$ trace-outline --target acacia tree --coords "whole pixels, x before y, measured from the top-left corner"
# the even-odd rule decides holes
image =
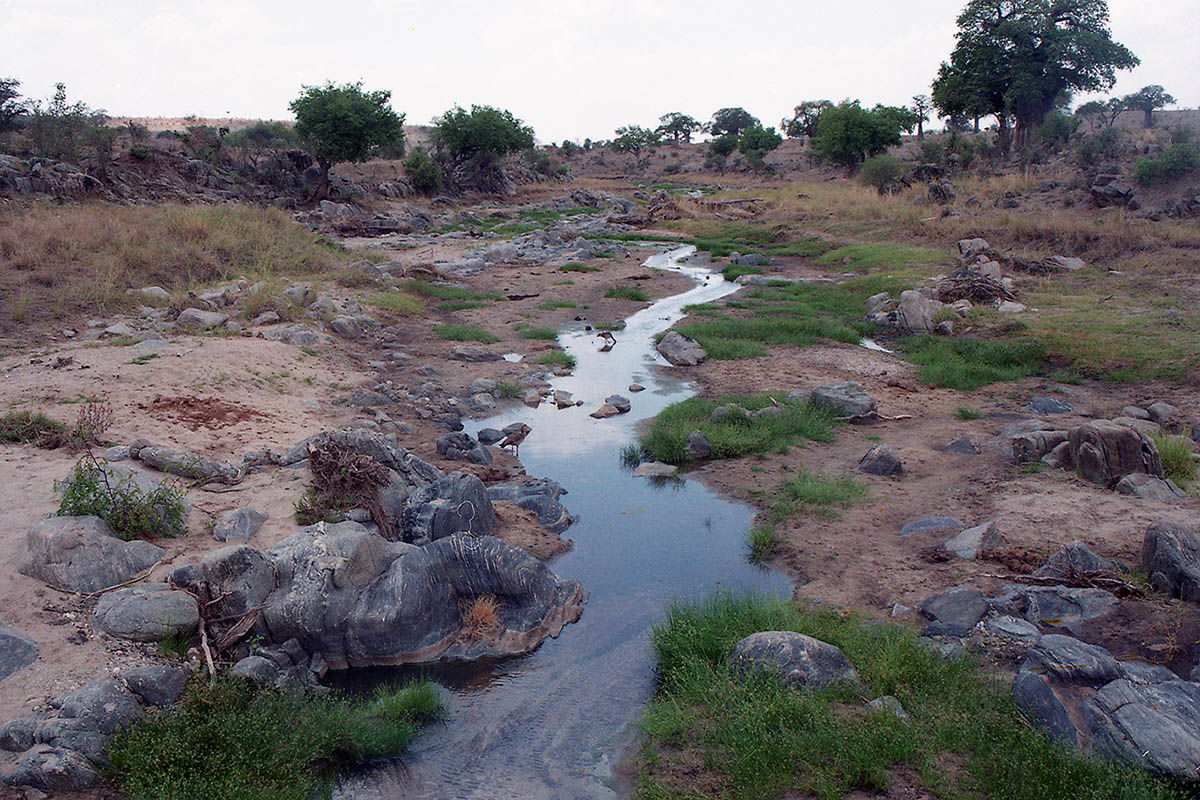
[[[1122,100],[1125,108],[1132,110],[1140,110],[1144,112],[1144,127],[1149,128],[1153,126],[1153,112],[1166,106],[1177,102],[1175,98],[1164,90],[1161,85],[1148,85],[1136,92],[1125,96]]]
[[[924,137],[923,123],[929,119],[929,113],[932,109],[932,102],[929,96],[924,94],[920,94],[912,97],[911,111],[916,115],[917,138],[922,141]]]
[[[20,96],[18,89],[21,81],[13,78],[0,78],[0,134],[15,129],[18,125],[18,119],[29,111],[26,103],[19,100]]]
[[[817,133],[813,141],[813,148],[822,157],[853,170],[868,156],[885,152],[887,147],[900,144],[900,132],[915,126],[914,113],[901,108],[878,105],[870,110],[862,108],[858,101],[846,101],[829,109],[822,114]]]
[[[782,119],[780,125],[780,129],[788,138],[814,137],[817,133],[820,117],[825,110],[834,106],[830,100],[817,100],[815,101],[804,101],[794,108],[794,116],[790,119]]]
[[[730,134],[737,138],[744,130],[760,124],[760,120],[747,112],[743,107],[727,107],[714,112],[712,120],[707,127],[707,131],[715,137]]]
[[[1108,112],[1108,105],[1104,101],[1092,100],[1079,106],[1074,112],[1076,116],[1088,122],[1090,130],[1094,130],[1097,124],[1097,120],[1107,120]]]
[[[616,130],[617,137],[612,140],[611,147],[616,152],[633,154],[638,169],[644,169],[650,156],[661,142],[661,138],[657,132],[643,127],[634,125],[621,127]]]
[[[296,117],[295,132],[311,151],[321,170],[321,181],[313,200],[327,198],[330,190],[329,172],[333,165],[343,162],[362,162],[368,160],[378,148],[402,140],[404,115],[396,113],[390,106],[390,90],[363,92],[361,82],[337,86],[330,82],[325,85],[302,87],[302,94],[290,103],[289,108]]]
[[[970,0],[957,20],[956,46],[948,62],[943,62],[933,86],[933,102],[943,114],[996,115],[999,124],[1001,149],[1006,151],[1009,144],[1009,118],[1015,119],[1017,144],[1025,146],[1063,91],[1098,91],[1113,87],[1116,69],[1130,69],[1141,62],[1127,47],[1112,40],[1106,0]]]
[[[458,182],[468,188],[489,192],[507,192],[511,190],[511,183],[500,168],[500,160],[508,154],[533,148],[535,133],[510,111],[484,105],[472,105],[470,113],[457,105],[435,120],[434,143],[440,153],[448,154],[450,162],[446,175],[455,175]]]
[[[763,159],[766,153],[779,147],[784,139],[772,128],[764,128],[760,125],[754,125],[743,132],[738,142],[737,148],[745,157],[748,163],[757,169],[765,167]]]
[[[655,132],[661,136],[671,138],[674,145],[678,146],[682,142],[691,143],[691,136],[702,128],[702,124],[692,117],[678,112],[671,112],[659,118],[660,125]]]

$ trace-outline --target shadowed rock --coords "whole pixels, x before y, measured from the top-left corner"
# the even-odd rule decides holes
[[[37,660],[39,651],[37,646],[33,641],[16,630],[0,623],[0,681]]]
[[[1112,486],[1123,476],[1133,473],[1144,473],[1157,477],[1162,477],[1162,467],[1157,448],[1152,439],[1140,431],[1106,420],[1092,420],[1069,432],[1073,460],[1081,476],[1087,480],[1107,488]]]
[[[36,524],[26,537],[27,554],[18,569],[22,574],[36,578],[57,588],[86,593],[95,592],[126,582],[149,568],[164,556],[164,549],[144,541],[123,541],[115,537],[107,525],[98,516],[51,517]]]
[[[735,645],[729,663],[730,671],[735,675],[744,677],[757,671],[776,672],[784,684],[797,688],[820,686],[833,682],[859,682],[855,668],[838,647],[800,633],[788,631],[763,631],[747,636]]]
[[[1195,529],[1166,521],[1161,521],[1152,524],[1147,531],[1143,543],[1142,566],[1153,586],[1171,596],[1200,603],[1200,537]]]

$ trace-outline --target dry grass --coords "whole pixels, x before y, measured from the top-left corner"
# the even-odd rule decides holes
[[[258,281],[292,275],[341,279],[353,257],[324,243],[321,238],[299,226],[280,210],[235,206],[190,206],[118,207],[92,204],[78,207],[39,206],[0,212],[0,331],[9,332],[16,325],[29,325],[83,313],[104,314],[131,306],[126,290],[154,284],[173,292],[239,276]]]
[[[474,640],[485,639],[497,632],[501,629],[499,614],[502,605],[493,594],[485,594],[468,601],[460,602],[460,612],[462,619],[462,634],[464,638]]]

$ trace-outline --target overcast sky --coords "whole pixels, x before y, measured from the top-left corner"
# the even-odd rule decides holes
[[[857,98],[865,103],[907,104],[913,94],[926,93],[937,68],[953,47],[954,21],[966,0],[861,0],[846,2],[779,0],[609,0],[408,0],[191,0],[0,0],[0,75],[18,78],[27,97],[46,98],[60,80],[70,96],[117,116],[171,116],[291,118],[286,106],[304,84],[362,81],[367,89],[391,89],[393,107],[412,124],[423,124],[453,105],[488,104],[507,108],[533,126],[542,142],[608,138],[620,124],[655,125],[660,114],[678,110],[706,120],[716,108],[739,105],[775,126],[800,100]],[[1142,58],[1139,69],[1120,74],[1115,91],[1124,94],[1153,82],[1164,85],[1185,108],[1200,105],[1200,39],[1197,0],[1110,0],[1112,35]]]

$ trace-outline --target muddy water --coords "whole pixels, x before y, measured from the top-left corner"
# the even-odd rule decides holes
[[[790,585],[782,575],[753,567],[745,561],[745,536],[754,515],[750,508],[725,501],[693,481],[654,485],[620,467],[620,447],[634,440],[636,423],[695,393],[690,386],[649,367],[665,363],[653,349],[652,337],[682,317],[685,305],[712,301],[739,288],[703,267],[683,263],[695,250],[687,246],[649,258],[647,266],[681,271],[697,282],[693,290],[661,300],[630,318],[611,352],[599,352],[600,340],[580,326],[560,334],[560,343],[577,358],[576,373],[553,383],[585,403],[572,409],[518,407],[474,426],[473,430],[524,421],[534,428],[519,453],[529,475],[554,477],[569,491],[563,502],[581,519],[564,534],[574,540],[574,549],[551,564],[559,575],[580,580],[591,594],[581,620],[528,656],[497,663],[441,669],[432,675],[447,688],[448,718],[419,736],[403,767],[380,768],[345,780],[335,795],[346,800],[397,798],[530,798],[562,800],[621,797],[624,793],[613,768],[653,687],[653,663],[647,633],[673,599],[700,596],[722,587],[788,594]],[[632,399],[631,413],[597,421],[587,416],[614,392]],[[397,672],[374,671],[354,678],[366,682],[397,678]],[[626,388],[636,381],[648,390],[632,395]]]

